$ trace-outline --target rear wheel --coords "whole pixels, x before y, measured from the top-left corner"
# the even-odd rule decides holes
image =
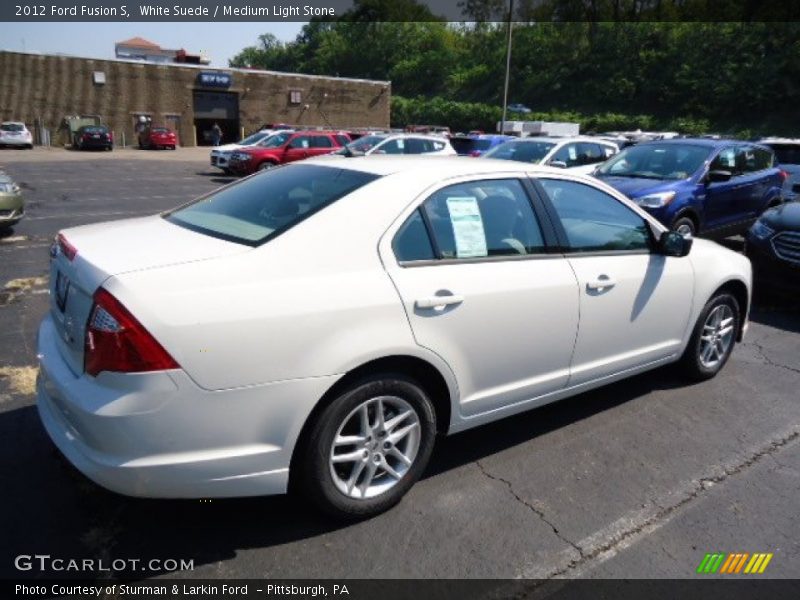
[[[700,381],[712,378],[719,372],[728,360],[733,349],[740,322],[740,309],[735,297],[725,292],[720,292],[710,299],[701,313],[682,359],[682,366],[687,376],[696,381]]]
[[[360,381],[341,394],[317,416],[306,439],[301,460],[296,465],[301,490],[322,510],[339,518],[354,519],[373,516],[394,506],[419,478],[428,463],[434,444],[436,428],[433,406],[425,391],[416,382],[399,375],[385,374]]]

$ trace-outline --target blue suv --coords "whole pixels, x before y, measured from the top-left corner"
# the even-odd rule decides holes
[[[763,211],[782,202],[781,191],[784,175],[775,165],[773,150],[757,144],[732,140],[676,139],[641,144],[627,148],[603,164],[594,172],[595,176],[628,196],[667,226],[684,234],[703,234],[709,237],[723,237],[744,233]]]

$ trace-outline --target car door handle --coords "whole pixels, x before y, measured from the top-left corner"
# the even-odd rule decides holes
[[[464,301],[464,297],[460,295],[449,294],[451,295],[433,296],[417,299],[415,303],[416,308],[421,309],[428,309],[442,307],[459,304]]]
[[[611,288],[616,285],[616,281],[605,275],[600,275],[597,279],[589,281],[586,284],[587,290],[592,291],[598,291]]]

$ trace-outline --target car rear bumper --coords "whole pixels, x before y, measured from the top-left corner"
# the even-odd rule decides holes
[[[20,137],[0,137],[0,146],[14,146],[27,147],[32,145],[32,139],[28,139]]]
[[[49,315],[41,324],[38,337],[40,368],[37,384],[37,408],[44,427],[57,447],[78,470],[103,487],[125,495],[144,497],[180,498],[252,496],[284,493],[287,488],[291,457],[299,432],[316,402],[335,380],[336,376],[284,381],[265,385],[212,392],[201,389],[181,370],[133,374],[102,373],[96,378],[85,375],[76,377],[61,357],[57,344],[57,332]]]

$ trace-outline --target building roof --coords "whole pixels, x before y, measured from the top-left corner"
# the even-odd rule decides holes
[[[141,48],[145,48],[157,50],[162,49],[159,45],[137,36],[124,41],[116,42],[116,46],[125,46]]]

